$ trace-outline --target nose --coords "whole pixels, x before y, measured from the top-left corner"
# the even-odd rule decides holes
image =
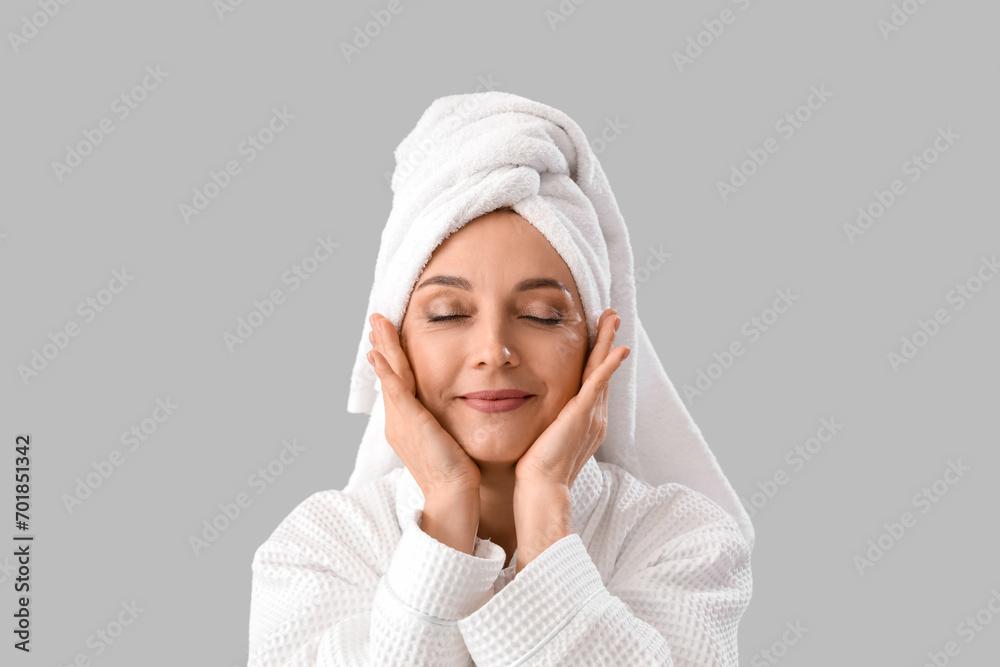
[[[519,362],[519,358],[516,352],[516,347],[510,339],[510,330],[507,324],[502,318],[495,316],[480,316],[471,329],[471,362],[476,366],[483,365],[497,367],[508,365],[516,366]]]

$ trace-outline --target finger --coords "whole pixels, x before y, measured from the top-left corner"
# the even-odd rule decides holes
[[[593,348],[588,355],[588,360],[583,375],[583,382],[585,382],[590,375],[603,361],[607,353],[610,349],[611,342],[607,341],[608,333],[607,321],[614,315],[614,310],[609,308],[603,312],[599,319],[597,327],[597,337]]]
[[[420,405],[412,392],[393,370],[385,357],[378,350],[372,350],[369,354],[382,385],[382,393],[387,402],[387,409],[391,406],[405,418],[412,418],[421,412]]]
[[[619,319],[614,309],[609,308],[603,312],[598,324],[598,335],[594,347],[589,356],[587,364],[581,380],[585,383],[594,370],[602,364],[611,351],[615,336],[615,324]]]
[[[395,326],[386,318],[377,313],[373,317],[373,328],[375,349],[381,353],[386,359],[393,371],[410,391],[411,394],[415,394],[415,383],[410,365],[401,346]]]
[[[581,389],[580,393],[587,404],[592,405],[607,398],[607,394],[611,377],[620,366],[630,351],[627,346],[619,346],[606,355],[604,360],[593,372],[588,380]]]

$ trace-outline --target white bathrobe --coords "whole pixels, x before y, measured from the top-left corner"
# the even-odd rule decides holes
[[[516,554],[506,569],[503,548],[477,536],[472,556],[442,544],[419,529],[424,497],[409,471],[401,467],[351,493],[333,490],[315,493],[298,506],[258,550],[253,560],[249,667],[370,665],[382,667],[458,666],[507,667],[514,665],[583,667],[590,665],[737,667],[737,625],[751,598],[750,549],[735,520],[707,497],[675,482],[652,487],[617,466],[590,458],[572,487],[574,533],[554,543],[515,576]]]

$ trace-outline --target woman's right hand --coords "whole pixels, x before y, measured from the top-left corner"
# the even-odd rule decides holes
[[[375,312],[370,318],[373,332],[369,335],[374,349],[368,352],[368,358],[381,382],[386,417],[385,436],[388,443],[409,470],[428,501],[473,498],[478,501],[481,477],[479,468],[416,396],[415,380],[409,363],[401,346],[395,326],[381,314]]]

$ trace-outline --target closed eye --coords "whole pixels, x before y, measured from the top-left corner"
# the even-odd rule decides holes
[[[428,318],[428,322],[436,322],[447,321],[457,319],[470,317],[466,315],[447,315],[445,316],[433,316]],[[540,322],[549,325],[556,325],[563,321],[559,318],[541,318],[530,316],[523,316],[523,319],[528,319]]]

